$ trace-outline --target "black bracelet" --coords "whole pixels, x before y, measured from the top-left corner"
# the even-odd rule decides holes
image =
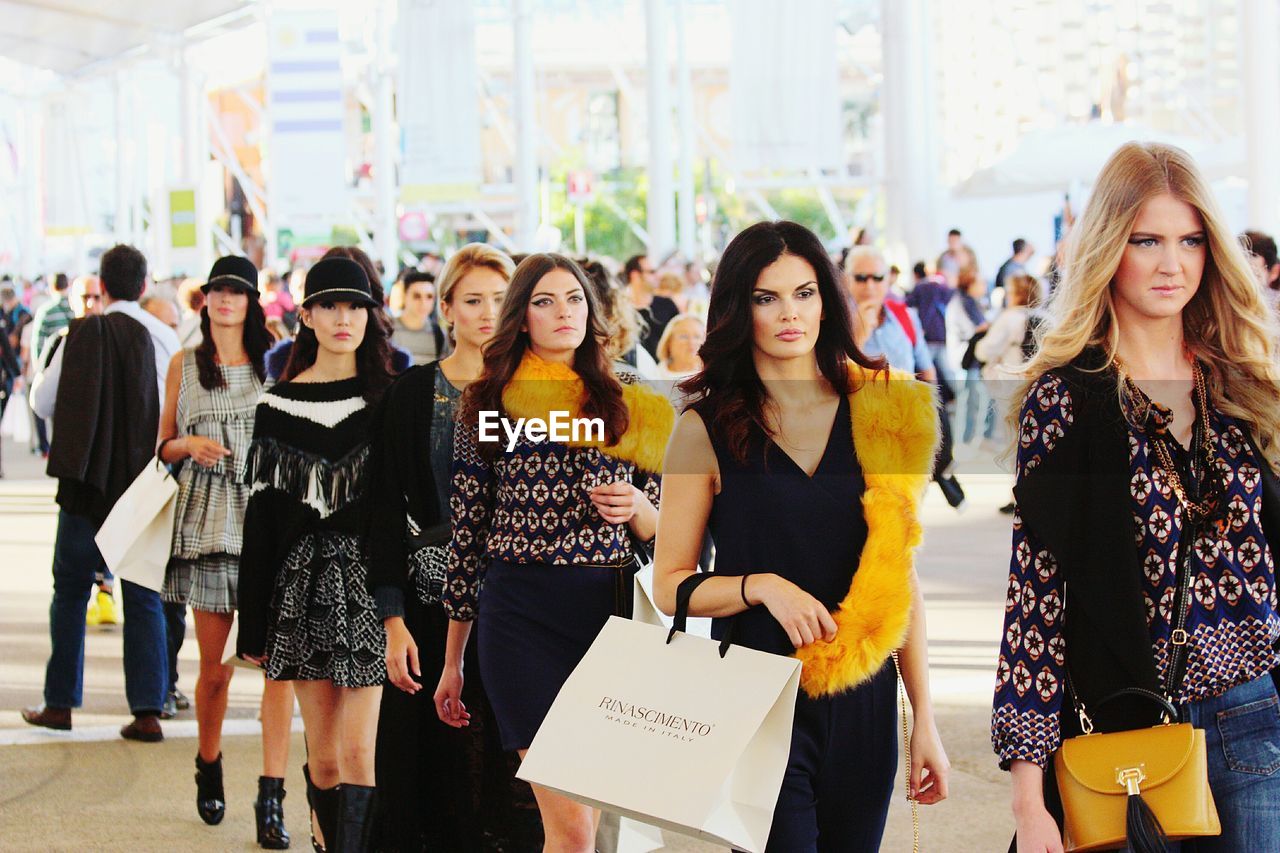
[[[749,609],[753,607],[747,598],[745,593],[746,583],[749,575],[744,574],[742,577],[740,593],[744,605]]]

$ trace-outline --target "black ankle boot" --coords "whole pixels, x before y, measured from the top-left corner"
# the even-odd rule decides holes
[[[332,853],[369,853],[371,839],[373,802],[376,788],[369,786],[342,784],[339,800],[339,821],[336,844],[331,847]]]
[[[195,762],[197,770],[195,777],[197,788],[196,806],[200,817],[207,825],[218,825],[225,815],[225,797],[223,785],[222,760],[221,752],[214,762],[206,763],[197,752]]]
[[[254,804],[258,845],[265,849],[280,850],[289,848],[291,839],[285,825],[282,802],[286,795],[284,780],[280,778],[260,776],[258,780],[258,797]]]

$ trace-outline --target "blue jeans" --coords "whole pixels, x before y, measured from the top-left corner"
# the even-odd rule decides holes
[[[53,559],[53,597],[50,609],[50,631],[52,651],[46,670],[44,701],[47,706],[55,708],[76,708],[82,704],[85,631],[85,613],[96,574],[106,569],[94,539],[96,527],[90,518],[60,510]],[[168,672],[165,618],[159,594],[126,580],[121,582],[124,612],[123,655],[127,700],[133,714],[157,713],[162,709],[167,688]]]
[[[969,369],[960,376],[961,390],[958,395],[963,398],[963,405],[957,405],[955,433],[962,443],[969,444],[977,438],[977,433],[981,432],[981,438],[993,438],[995,426],[995,419],[993,405],[981,375],[981,368],[976,366]]]
[[[1223,833],[1216,837],[1188,840],[1170,848],[1183,853],[1239,853],[1243,851],[1280,851],[1280,729],[1280,703],[1274,683],[1269,674],[1231,689],[1222,695],[1183,707],[1183,719],[1206,732],[1209,779]]]

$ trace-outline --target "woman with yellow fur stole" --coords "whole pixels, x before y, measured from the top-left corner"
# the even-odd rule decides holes
[[[816,236],[795,222],[763,222],[744,230],[727,247],[713,281],[702,371],[682,384],[692,403],[679,420],[663,467],[664,485],[655,564],[655,591],[660,608],[672,613],[679,589],[691,615],[713,617],[713,636],[721,639],[732,626],[734,642],[766,652],[797,655],[803,663],[790,755],[767,847],[768,851],[878,851],[897,767],[894,652],[900,650],[902,673],[916,717],[911,742],[910,795],[925,804],[946,798],[949,765],[934,723],[927,679],[926,631],[912,554],[920,539],[918,503],[929,477],[938,436],[931,388],[859,352],[837,273]],[[695,575],[700,543],[708,528],[717,548],[715,573]]]
[[[613,373],[607,351],[608,329],[593,289],[576,263],[553,253],[527,257],[514,272],[494,337],[484,348],[484,372],[464,393],[455,434],[451,501],[452,543],[442,603],[450,619],[445,665],[435,696],[438,715],[447,725],[466,726],[471,716],[461,701],[463,652],[478,614],[479,663],[505,750],[526,751],[559,690],[610,616],[623,610],[636,563],[634,541],[651,541],[656,530],[660,464],[675,418],[667,398],[639,385],[623,385]],[[534,785],[548,850],[592,851],[599,812]]]

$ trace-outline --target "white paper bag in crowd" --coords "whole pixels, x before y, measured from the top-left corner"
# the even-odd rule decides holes
[[[612,616],[559,693],[527,753],[517,777],[557,791],[576,800],[651,825],[755,853],[765,848],[789,752],[800,665],[795,659],[734,646],[722,659],[718,642],[679,632],[669,644],[666,629]]]
[[[30,416],[24,394],[16,393],[9,398],[0,422],[0,435],[12,439],[15,443],[22,444],[29,442],[31,437],[31,431]]]
[[[114,505],[95,537],[98,548],[108,567],[114,575],[149,589],[160,591],[163,585],[166,567],[171,553],[176,505],[177,483],[158,458],[148,463]]]
[[[653,853],[667,849],[667,844],[662,829],[608,812],[603,812],[595,842],[595,849],[600,853]]]
[[[238,657],[236,651],[238,638],[239,622],[238,610],[233,614],[233,620],[222,655],[222,664],[231,665],[260,671],[261,669],[258,665]]]
[[[629,818],[606,812],[602,817],[596,841],[597,849],[604,853],[652,853],[666,849],[667,841],[660,828]],[[673,618],[662,613],[656,606],[652,592],[653,576],[653,565],[649,564],[640,569],[634,576],[633,613],[632,618],[643,623],[670,628]],[[710,637],[711,618],[687,618],[687,633],[703,637]]]
[[[660,611],[654,602],[653,589],[653,568],[651,563],[634,574],[633,619],[648,624],[670,628],[672,624],[672,617],[667,616]],[[690,616],[687,620],[687,633],[702,637],[709,638],[712,620],[708,618]]]

